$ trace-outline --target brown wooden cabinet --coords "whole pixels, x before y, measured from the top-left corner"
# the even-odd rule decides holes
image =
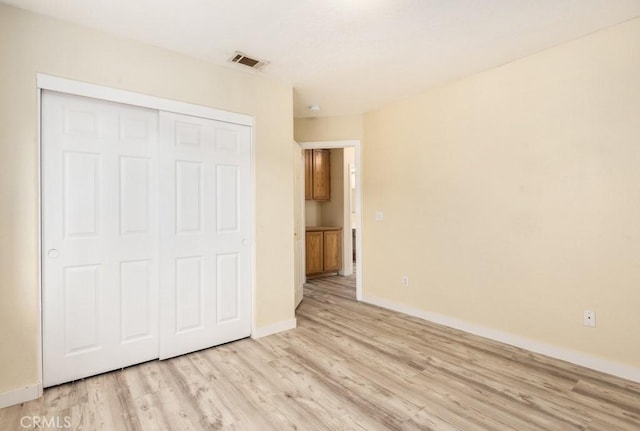
[[[306,234],[306,275],[314,275],[332,272],[339,272],[342,268],[342,228],[338,227],[308,227]]]
[[[330,151],[325,149],[316,149],[312,150],[305,150],[305,199],[309,200],[324,201],[330,200]]]
[[[342,269],[342,229],[338,230],[323,231],[323,266],[324,272],[336,271],[336,272]]]
[[[323,260],[324,262],[323,249],[324,251],[323,242],[323,233],[322,231],[315,232],[306,232],[306,275],[315,274],[324,272],[324,267]]]

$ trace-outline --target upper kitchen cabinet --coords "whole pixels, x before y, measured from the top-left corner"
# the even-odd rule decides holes
[[[330,151],[325,149],[316,149],[312,150],[305,150],[305,200],[326,201],[330,200]]]

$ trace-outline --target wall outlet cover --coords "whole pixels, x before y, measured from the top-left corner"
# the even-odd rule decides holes
[[[596,320],[595,311],[589,310],[585,310],[583,316],[583,323],[585,326],[592,327],[596,327]]]

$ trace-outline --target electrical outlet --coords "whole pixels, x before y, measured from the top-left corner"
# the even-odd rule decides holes
[[[585,310],[583,316],[583,323],[585,326],[592,327],[596,327],[596,318],[595,311],[589,310]]]
[[[378,211],[375,212],[375,220],[378,221],[382,221],[384,220],[384,216],[383,211],[378,210]]]
[[[409,280],[407,275],[403,275],[402,278],[402,285],[406,287],[408,287],[409,283]]]

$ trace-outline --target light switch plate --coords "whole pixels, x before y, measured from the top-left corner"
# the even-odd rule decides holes
[[[383,211],[379,211],[379,210],[375,212],[375,220],[378,221],[383,221],[384,217]]]

